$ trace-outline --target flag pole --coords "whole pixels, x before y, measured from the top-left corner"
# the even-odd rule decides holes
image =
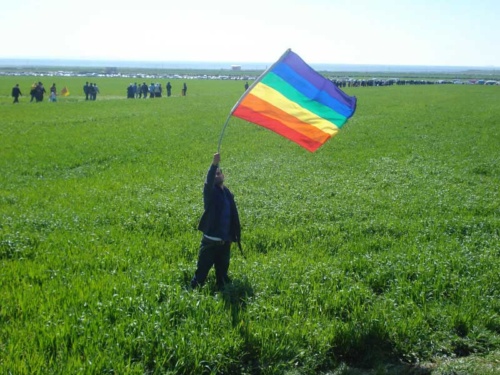
[[[217,152],[220,153],[220,149],[223,136],[226,128],[233,113],[239,105],[243,100],[250,92],[262,79],[266,74],[270,71],[288,55],[291,50],[290,48],[285,51],[281,57],[261,74],[250,86],[243,94],[236,103],[231,110],[223,126],[222,132],[221,132],[219,140]]]

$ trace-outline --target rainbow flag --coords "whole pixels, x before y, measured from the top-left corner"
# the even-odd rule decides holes
[[[282,57],[259,77],[249,88],[232,109],[232,115],[264,127],[273,131],[287,138],[312,152],[316,150],[330,138],[336,135],[341,128],[354,113],[356,108],[356,98],[348,96],[329,80],[318,73],[308,65],[296,54],[289,49]]]

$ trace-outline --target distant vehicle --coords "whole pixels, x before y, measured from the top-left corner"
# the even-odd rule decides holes
[[[494,85],[498,84],[498,82],[493,80],[489,80],[484,83],[486,85]]]

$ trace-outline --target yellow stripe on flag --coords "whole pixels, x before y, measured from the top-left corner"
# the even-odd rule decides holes
[[[315,127],[323,132],[333,135],[337,133],[339,129],[335,124],[317,115],[288,99],[279,92],[272,88],[262,83],[258,83],[250,93],[278,108],[303,122]]]

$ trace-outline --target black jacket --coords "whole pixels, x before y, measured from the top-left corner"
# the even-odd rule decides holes
[[[217,166],[211,165],[208,172],[203,191],[204,205],[204,212],[199,222],[198,229],[207,235],[217,236],[218,231],[217,227],[222,210],[221,200],[224,199],[224,194],[229,199],[230,205],[230,214],[231,218],[230,223],[230,240],[233,242],[240,242],[241,230],[238,211],[234,199],[234,197],[227,187],[223,186],[223,189],[215,185],[215,177]]]
[[[18,86],[14,87],[13,86],[12,93],[12,97],[17,97],[21,95],[22,95],[21,91]]]

